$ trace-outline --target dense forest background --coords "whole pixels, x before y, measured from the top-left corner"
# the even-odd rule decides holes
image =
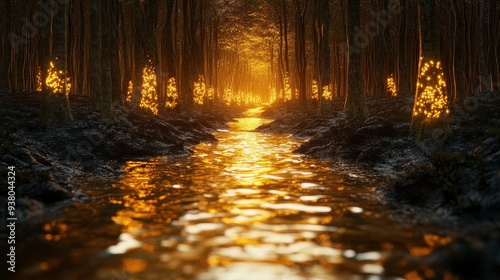
[[[499,59],[500,17],[500,3],[496,1],[434,0],[270,0],[254,1],[214,0],[206,1],[184,0],[96,0],[84,1],[56,0],[9,0],[0,2],[0,91],[13,93],[44,92],[42,119],[46,125],[55,125],[72,120],[67,95],[82,95],[90,97],[92,108],[101,112],[101,122],[113,122],[113,107],[128,104],[133,107],[146,109],[156,114],[176,108],[188,109],[217,104],[237,105],[277,101],[291,104],[290,109],[301,110],[312,104],[321,111],[324,105],[338,98],[345,98],[344,110],[359,118],[369,116],[363,96],[382,98],[403,98],[417,96],[413,116],[438,119],[450,112],[453,104],[462,104],[469,93],[499,91],[500,71]]]

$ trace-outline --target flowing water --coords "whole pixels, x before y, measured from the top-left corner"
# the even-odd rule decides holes
[[[433,272],[419,264],[420,257],[428,254],[438,245],[449,242],[449,238],[425,233],[425,229],[399,226],[392,221],[386,208],[368,196],[380,180],[363,170],[351,166],[308,158],[291,153],[302,141],[291,139],[289,135],[258,133],[251,130],[271,120],[259,118],[260,107],[246,112],[245,116],[230,123],[228,131],[217,131],[219,142],[196,145],[194,155],[186,159],[172,161],[166,158],[156,158],[146,161],[130,161],[123,166],[125,173],[113,184],[99,183],[98,178],[87,188],[89,199],[66,209],[63,217],[43,223],[43,236],[30,236],[24,232],[25,241],[21,247],[18,279],[210,279],[233,280],[257,279],[268,280],[329,279],[418,279],[416,269],[431,274]]]

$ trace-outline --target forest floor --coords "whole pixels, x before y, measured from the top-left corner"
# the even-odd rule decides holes
[[[114,108],[116,120],[113,125],[104,125],[99,122],[100,114],[89,109],[89,98],[78,96],[70,96],[70,104],[74,121],[56,129],[46,130],[42,128],[40,117],[40,106],[41,96],[37,94],[0,94],[3,103],[0,109],[0,166],[14,166],[16,170],[16,214],[19,220],[37,219],[45,214],[54,212],[61,207],[84,197],[84,191],[79,187],[83,181],[97,178],[110,180],[124,172],[119,165],[128,160],[148,158],[155,156],[180,157],[190,155],[190,147],[202,142],[217,141],[210,132],[225,128],[225,124],[238,114],[236,110],[221,108],[189,112],[169,112],[155,116],[145,111],[135,110],[122,106]],[[0,177],[1,194],[0,203],[5,206],[7,190],[7,169],[2,169]],[[0,210],[1,217],[5,217],[6,210],[3,206]]]
[[[387,183],[374,191],[374,197],[394,210],[394,218],[403,224],[414,223],[439,225],[447,233],[461,238],[431,255],[430,260],[438,269],[450,271],[467,279],[499,279],[500,275],[500,93],[482,93],[471,97],[464,106],[452,108],[449,120],[451,131],[447,132],[439,127],[424,130],[421,136],[416,133],[410,133],[410,123],[413,103],[413,99],[366,99],[371,116],[363,121],[352,119],[342,112],[343,100],[336,100],[322,111],[330,112],[318,117],[315,109],[304,113],[288,112],[283,106],[269,107],[263,115],[276,120],[260,127],[258,131],[289,133],[296,138],[310,139],[294,152],[339,162],[349,162],[366,166],[385,178]]]

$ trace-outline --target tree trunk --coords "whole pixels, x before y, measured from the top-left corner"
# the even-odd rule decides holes
[[[322,104],[323,102],[323,87],[331,84],[330,61],[331,63],[330,47],[329,42],[330,44],[330,29],[331,13],[328,0],[318,0],[317,6],[318,22],[318,57],[317,61],[318,67],[318,100],[319,104],[318,109],[318,115],[321,115]]]
[[[486,63],[488,49],[486,45],[487,31],[486,26],[488,23],[487,19],[487,15],[488,11],[486,11],[486,0],[478,0],[479,8],[478,32],[479,42],[479,70],[480,76],[479,78],[480,92],[492,91],[491,87],[490,76],[489,77],[487,62]]]
[[[120,51],[119,40],[119,26],[118,15],[119,11],[118,7],[119,3],[115,0],[110,0],[109,7],[109,20],[110,36],[109,41],[110,47],[110,65],[111,69],[112,91],[112,100],[113,104],[118,105],[124,105],[124,101],[122,93],[121,75],[120,66],[120,59],[119,55]]]
[[[7,34],[10,32],[10,7],[11,1],[2,1],[0,4],[0,34],[1,38],[0,45],[0,92],[9,92],[9,87],[8,72],[10,59],[11,47]]]
[[[195,44],[195,34],[193,34],[194,28],[194,20],[196,5],[195,1],[191,0],[183,0],[183,42],[181,66],[182,78],[180,82],[182,90],[182,106],[187,109],[191,109],[194,105],[194,89],[193,89],[195,78],[195,64],[194,60]]]
[[[101,0],[90,0],[91,10],[90,16],[91,32],[90,61],[90,92],[91,106],[93,110],[101,111],[103,109],[102,98],[102,92],[101,79],[102,75],[101,71],[102,69],[101,65],[102,61],[101,39],[102,33],[102,22],[100,10],[101,10],[100,4]]]
[[[63,84],[62,90],[55,90],[53,89],[43,93],[41,113],[42,124],[47,128],[57,127],[73,120],[71,113],[67,94],[70,92],[66,82],[67,74],[67,60],[68,56],[67,51],[68,35],[67,31],[68,4],[61,4],[61,9],[60,14],[52,16],[51,21],[50,45],[49,49],[53,51],[50,56],[57,71],[61,71],[64,73],[57,76]]]
[[[415,131],[419,128],[419,138],[425,131],[425,126],[432,122],[436,123],[435,127],[444,129],[442,131],[449,131],[449,125],[445,114],[440,113],[438,117],[430,117],[417,111],[417,107],[419,99],[428,86],[438,87],[436,75],[443,73],[438,73],[438,67],[433,65],[441,62],[441,39],[437,17],[437,9],[435,0],[419,0],[419,20],[420,42],[420,50],[419,77],[419,84],[416,89],[414,106],[411,124],[411,129]],[[429,66],[429,70],[425,74],[430,80],[423,78],[424,65]]]
[[[361,68],[361,53],[355,51],[351,52],[349,51],[348,64],[348,91],[344,107],[344,111],[354,117],[363,119],[369,116],[368,110],[363,93],[363,84]],[[348,5],[347,19],[348,23],[348,40],[347,45],[350,46],[354,43],[357,37],[356,27],[360,27],[360,0],[350,0],[347,5]]]
[[[284,49],[285,55],[284,53],[285,65],[285,76],[289,76],[290,74],[289,52],[288,37],[288,21],[286,0],[282,0],[283,12],[283,27],[284,45]]]
[[[465,23],[464,12],[465,6],[464,0],[453,0],[453,7],[455,12],[456,30],[455,47],[454,66],[454,70],[456,79],[456,83],[454,95],[454,104],[461,104],[466,96],[465,74],[464,73],[465,59],[464,42]]]
[[[84,32],[82,32],[84,24],[83,10],[82,6],[85,4],[79,1],[75,1],[71,13],[72,25],[71,44],[71,78],[73,82],[71,88],[72,94],[82,94],[83,82],[83,70],[84,68],[82,62],[84,61],[83,56],[84,36]]]
[[[408,15],[410,11],[407,6],[407,0],[401,0],[403,12],[401,19],[399,43],[399,88],[398,86],[399,95],[403,97],[408,97],[412,91],[410,89],[409,59],[408,38],[409,34],[408,29]]]
[[[298,80],[297,78],[299,93],[299,102],[303,109],[306,107],[306,89],[307,91],[306,82],[306,69],[307,67],[305,39],[306,36],[305,31],[305,19],[308,1],[294,0],[295,16],[295,39],[296,65]]]
[[[112,71],[110,62],[111,60],[111,52],[116,53],[113,47],[114,46],[111,41],[111,35],[110,31],[111,27],[110,6],[111,1],[101,1],[100,13],[102,29],[102,34],[101,49],[102,53],[101,58],[101,95],[101,123],[108,124],[114,122],[113,113],[113,92]],[[117,68],[114,72],[118,70]]]
[[[142,96],[143,82],[143,71],[146,65],[145,48],[143,38],[143,36],[147,36],[143,32],[143,28],[144,24],[143,19],[143,11],[141,6],[142,4],[138,1],[134,1],[133,6],[134,22],[134,32],[132,38],[133,42],[130,43],[133,45],[133,67],[132,82],[133,86],[132,95],[132,105],[135,109],[139,108]]]

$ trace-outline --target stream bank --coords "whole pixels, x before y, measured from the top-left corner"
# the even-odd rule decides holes
[[[132,109],[125,106],[114,106],[115,122],[111,125],[104,125],[99,122],[100,115],[89,107],[90,101],[87,97],[77,96],[70,96],[70,104],[74,121],[59,128],[46,130],[41,127],[40,114],[41,95],[37,94],[0,94],[3,103],[0,109],[2,124],[0,128],[0,166],[3,166],[0,178],[1,191],[0,204],[6,202],[7,176],[7,166],[14,166],[16,170],[16,196],[17,200],[16,215],[21,221],[39,217],[46,212],[82,198],[85,191],[79,187],[84,181],[99,178],[105,180],[116,177],[124,172],[118,165],[126,160],[146,158],[157,156],[184,157],[192,154],[191,147],[202,142],[212,142],[217,141],[211,132],[225,128],[227,122],[237,115],[237,111],[224,108],[215,108],[189,112],[168,112],[155,116],[145,111]],[[3,206],[0,210],[0,211],[6,211]]]
[[[451,134],[437,128],[420,137],[410,133],[410,121],[412,112],[413,100],[409,98],[379,100],[366,98],[371,116],[363,121],[352,119],[341,111],[343,100],[335,100],[326,116],[318,117],[314,110],[299,115],[290,113],[281,107],[270,107],[264,114],[277,120],[256,129],[260,131],[293,133],[293,137],[301,138],[305,135],[311,138],[294,152],[337,162],[355,163],[367,167],[386,179],[385,184],[375,189],[374,198],[393,209],[393,218],[404,224],[436,225],[442,227],[444,232],[458,237],[456,241],[437,250],[427,261],[439,271],[446,271],[460,276],[460,279],[498,279],[500,274],[500,162],[500,95],[496,93],[481,93],[469,98],[463,106],[452,108],[450,118]]]

